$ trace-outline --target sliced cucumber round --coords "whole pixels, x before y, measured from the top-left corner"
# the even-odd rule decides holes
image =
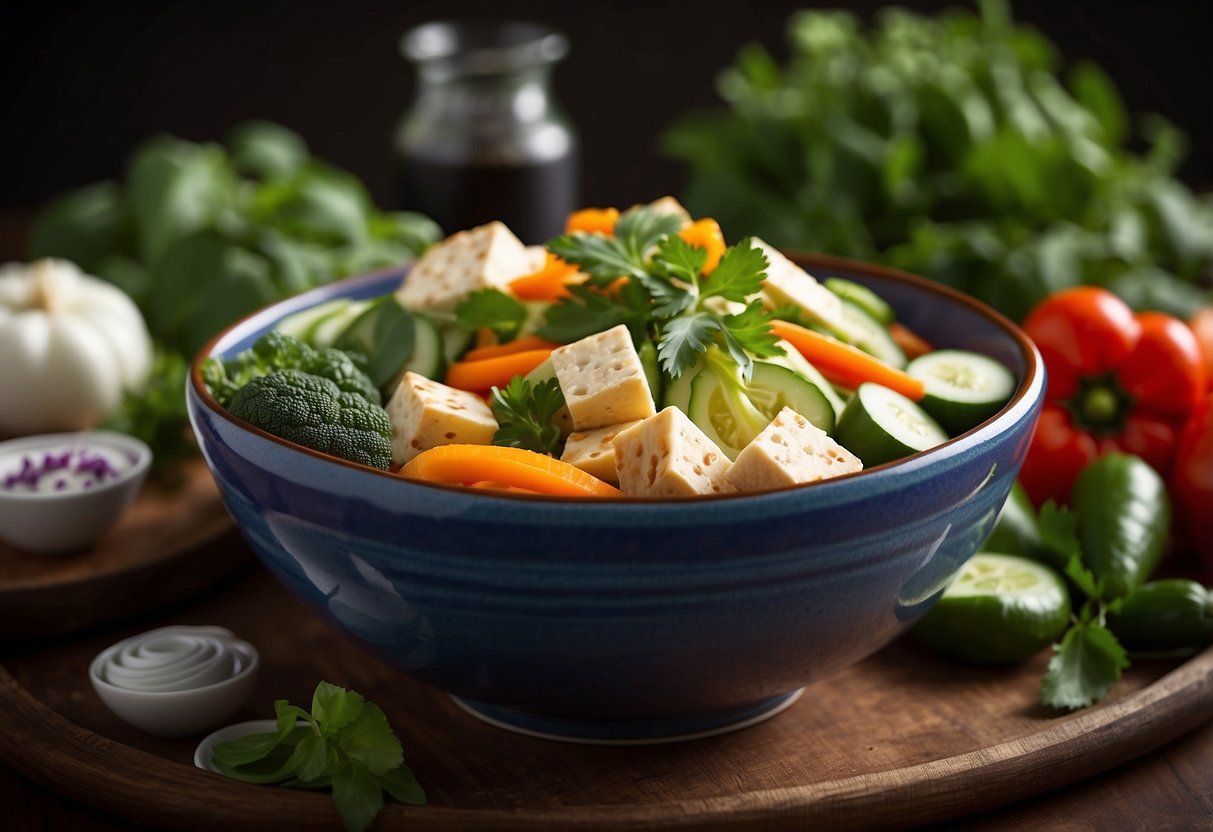
[[[278,331],[312,344],[312,336],[316,327],[322,322],[342,312],[350,304],[350,300],[346,298],[338,298],[301,311],[288,316],[277,323],[275,327]]]
[[[822,282],[825,287],[840,298],[857,306],[883,326],[886,327],[895,320],[895,313],[891,305],[870,289],[858,283],[838,277],[829,277]]]
[[[938,350],[914,359],[906,368],[907,372],[924,383],[926,394],[921,403],[922,408],[934,417],[950,435],[956,436],[978,425],[999,411],[1012,395],[1016,384],[1015,377],[1005,365],[985,355],[961,350]]]
[[[306,339],[314,346],[320,349],[332,347],[341,333],[371,305],[372,301],[351,301],[342,308],[330,315],[316,322],[309,332]]]
[[[388,295],[376,301],[345,328],[334,340],[334,347],[360,353],[367,359],[366,371],[374,384],[381,390],[390,394],[414,350],[416,326],[414,315],[400,304],[393,295]]]
[[[662,407],[676,406],[685,413],[689,415],[692,384],[696,376],[703,370],[705,363],[701,357],[696,363],[687,369],[676,379],[671,380],[663,374],[663,386]]]
[[[940,425],[917,404],[903,395],[878,384],[866,383],[860,385],[839,419],[835,435],[837,441],[861,459],[866,468],[899,459],[930,448],[947,441],[948,436]]]
[[[784,349],[784,354],[765,358],[764,361],[784,366],[801,375],[820,389],[829,401],[834,410],[836,419],[841,415],[846,403],[844,399],[814,365],[810,362],[788,341],[781,339],[777,344]]]
[[[720,372],[710,366],[697,374],[691,383],[691,394],[687,413],[693,422],[731,459],[735,459],[742,449],[770,423],[783,407],[789,407],[826,432],[834,431],[835,411],[826,396],[818,387],[787,367],[765,362],[756,362],[749,383],[743,383],[740,378],[723,378]]]

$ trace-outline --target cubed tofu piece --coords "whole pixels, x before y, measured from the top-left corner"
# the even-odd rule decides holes
[[[393,427],[393,463],[402,464],[429,448],[450,444],[490,444],[498,426],[489,406],[476,394],[451,387],[410,371],[406,372],[387,404],[386,409]]]
[[[547,257],[546,249],[540,245],[535,245],[531,246],[526,246],[525,249],[528,259],[528,270],[522,274],[532,274],[541,270],[545,266]]]
[[[665,216],[676,216],[683,220],[683,227],[691,224],[692,220],[691,214],[687,210],[675,197],[667,195],[649,203],[646,207],[655,213]]]
[[[812,482],[862,470],[862,462],[807,419],[785,406],[766,428],[755,437],[739,454],[726,475],[727,480],[738,490],[744,492],[759,491]]]
[[[860,335],[845,317],[841,299],[822,285],[812,276],[773,247],[756,237],[752,237],[752,245],[763,252],[769,263],[762,293],[765,305],[771,308],[783,305],[794,305],[810,320],[820,324],[846,340],[852,340]]]
[[[494,221],[487,224],[457,233],[430,248],[412,268],[397,294],[398,301],[407,308],[418,311],[451,311],[462,300],[476,290],[488,288],[504,289],[512,280],[537,270],[535,263],[536,257],[502,222]]]
[[[561,459],[602,480],[617,484],[618,478],[613,440],[618,434],[641,422],[636,420],[620,424],[596,429],[589,431],[575,431],[568,436]]]
[[[585,431],[645,418],[655,414],[656,409],[641,361],[634,347],[628,328],[622,324],[555,349],[551,356],[552,365],[564,396],[575,431]]]
[[[728,493],[737,490],[725,477],[732,464],[728,458],[679,408],[671,406],[618,434],[613,441],[620,490],[626,495],[652,497],[686,496]]]

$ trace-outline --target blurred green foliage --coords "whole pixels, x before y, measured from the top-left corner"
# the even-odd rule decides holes
[[[691,176],[682,198],[695,214],[713,216],[734,235],[756,234],[775,245],[879,261],[949,283],[1019,319],[1048,292],[1079,283],[1106,285],[1138,308],[1157,308],[1185,315],[1200,304],[1213,302],[1213,204],[1196,196],[1173,175],[1185,152],[1185,137],[1157,116],[1141,120],[1135,133],[1115,85],[1099,68],[1086,62],[1069,68],[1067,84],[1059,80],[1060,56],[1055,46],[1037,32],[1013,22],[1003,0],[986,0],[978,14],[961,10],[930,17],[897,8],[885,9],[870,31],[848,12],[799,11],[787,23],[792,55],[782,67],[759,45],[748,45],[719,77],[718,89],[728,109],[684,116],[663,135],[664,151],[689,163]],[[1144,153],[1129,150],[1131,138],[1145,146]]]

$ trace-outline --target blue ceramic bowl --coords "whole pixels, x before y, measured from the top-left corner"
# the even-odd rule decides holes
[[[1042,400],[1044,367],[1031,342],[1013,324],[974,300],[919,278],[829,257],[799,257],[812,274],[843,276],[869,285],[895,306],[900,320],[936,345],[980,351],[1004,361],[1020,379],[1014,397],[994,418],[937,448],[868,471],[809,486],[754,495],[675,500],[579,500],[492,494],[413,482],[288,444],[230,416],[208,396],[197,369],[202,356],[230,356],[247,347],[284,316],[336,297],[367,298],[394,290],[403,272],[373,274],[322,288],[265,309],[220,334],[196,359],[187,397],[193,428],[230,512],[267,569],[331,623],[411,677],[455,695],[457,702],[484,718],[523,731],[593,741],[650,741],[715,732],[748,724],[789,705],[805,685],[865,658],[899,635],[930,606],[990,531],[1024,458]]]

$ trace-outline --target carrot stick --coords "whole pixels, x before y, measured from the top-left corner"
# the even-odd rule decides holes
[[[536,335],[531,335],[519,338],[504,344],[479,347],[470,350],[462,356],[462,360],[469,361],[476,361],[530,350],[545,349],[553,349],[560,345],[542,338]]]
[[[511,486],[555,496],[620,496],[621,492],[613,486],[569,464],[540,453],[520,448],[486,445],[450,444],[427,449],[402,466],[399,475],[408,478],[448,484],[490,482],[503,486]]]
[[[569,215],[566,221],[566,233],[582,232],[587,233],[598,233],[608,236],[614,236],[614,229],[620,215],[620,211],[612,206],[604,209],[588,208],[575,211]]]
[[[504,386],[516,375],[525,375],[533,370],[546,360],[552,352],[552,348],[541,348],[516,352],[478,360],[466,360],[453,363],[447,369],[446,382],[449,386],[470,391],[485,391],[494,386]]]
[[[889,327],[889,333],[894,342],[900,347],[905,354],[907,359],[911,360],[932,351],[933,347],[916,333],[898,322],[893,322]]]
[[[509,291],[520,300],[554,301],[569,294],[567,286],[585,281],[587,276],[579,272],[575,266],[547,253],[544,266],[538,271],[515,279],[509,283]]]
[[[864,382],[875,382],[903,394],[916,402],[925,396],[924,384],[919,380],[857,348],[788,321],[772,320],[771,326],[773,333],[791,344],[830,381],[853,390]]]

